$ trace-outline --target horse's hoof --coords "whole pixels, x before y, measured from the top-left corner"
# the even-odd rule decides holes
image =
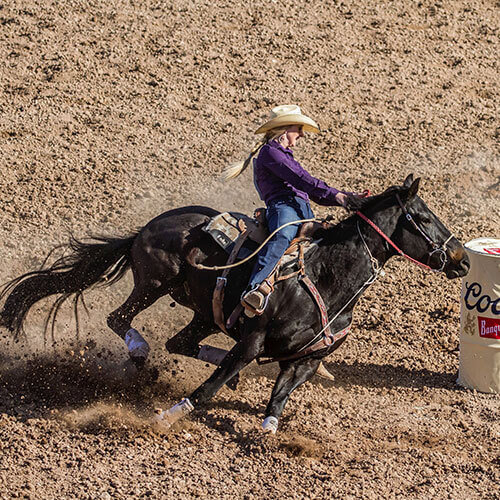
[[[262,428],[264,432],[274,434],[276,433],[278,426],[278,419],[273,416],[269,416],[264,419],[264,420],[262,424]]]
[[[194,407],[188,398],[183,398],[181,401],[169,409],[163,412],[161,408],[156,408],[154,411],[153,422],[158,423],[168,428],[173,425],[176,421],[190,413],[194,408]]]
[[[227,383],[226,381],[226,386],[230,389],[234,391],[236,390],[239,382],[239,374],[237,374],[231,378]]]
[[[323,378],[331,381],[335,381],[335,377],[328,371],[322,362],[321,361],[315,374]]]
[[[152,423],[156,425],[160,425],[164,428],[167,429],[171,427],[171,424],[168,419],[165,418],[165,412],[160,408],[155,408],[154,410],[154,414],[152,418]]]
[[[144,358],[144,360],[148,357],[150,350],[149,344],[147,342],[138,331],[131,327],[126,334],[124,339],[128,349],[131,358]]]

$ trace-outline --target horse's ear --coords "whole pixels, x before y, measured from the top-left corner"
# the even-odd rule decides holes
[[[418,191],[421,178],[416,178],[411,184],[408,189],[407,196],[407,200],[409,200],[413,199],[416,195]]]
[[[412,185],[414,178],[413,174],[409,174],[405,180],[403,184],[404,189],[405,188],[409,188]]]

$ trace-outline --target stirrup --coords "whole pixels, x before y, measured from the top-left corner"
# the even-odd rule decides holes
[[[264,294],[257,289],[253,289],[246,293],[242,298],[245,304],[246,305],[255,310],[261,310],[265,302],[265,298]]]
[[[241,299],[241,304],[245,310],[245,314],[250,318],[256,315],[262,315],[268,302],[270,295],[274,289],[271,283],[266,279],[264,282],[244,294]]]
[[[253,289],[248,292],[242,296],[241,303],[245,310],[245,314],[249,317],[253,317],[256,315],[261,315],[267,302],[266,298],[262,292],[257,289]]]

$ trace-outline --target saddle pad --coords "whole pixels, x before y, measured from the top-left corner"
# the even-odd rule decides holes
[[[225,212],[213,217],[203,228],[204,231],[211,235],[216,242],[224,249],[227,251],[240,234],[240,230],[238,226],[238,220],[228,212]]]
[[[268,235],[267,228],[252,218],[244,214],[225,212],[212,217],[209,221],[203,228],[204,231],[211,235],[216,242],[227,252],[230,253],[233,245],[240,233],[240,224],[243,223],[249,233],[247,238],[258,244],[262,243]]]

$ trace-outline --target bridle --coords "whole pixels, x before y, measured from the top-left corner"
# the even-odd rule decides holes
[[[369,224],[380,236],[396,250],[398,254],[425,269],[437,272],[443,271],[448,259],[446,251],[448,242],[455,236],[451,235],[439,246],[416,222],[403,203],[398,193],[396,194],[396,198],[406,219],[417,231],[425,240],[431,249],[428,254],[427,265],[409,256],[394,243],[376,224],[365,216],[362,212],[358,211],[356,213],[359,217]],[[430,263],[431,259],[434,254],[438,254],[441,265],[437,270],[430,267]]]

